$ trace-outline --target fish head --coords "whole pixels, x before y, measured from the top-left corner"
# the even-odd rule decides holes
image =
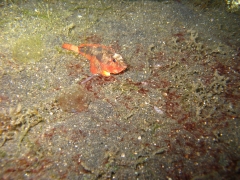
[[[79,53],[86,57],[91,63],[91,72],[94,74],[101,74],[104,76],[110,76],[110,74],[117,74],[123,71],[127,68],[127,65],[125,64],[121,55],[116,53],[115,52],[112,48],[100,45],[94,44],[90,45],[83,45],[79,46]]]
[[[124,62],[122,56],[119,54],[115,53],[113,54],[107,58],[106,58],[104,63],[102,65],[102,70],[106,72],[109,72],[104,74],[106,74],[110,73],[113,74],[117,74],[123,71],[127,68],[127,66]]]

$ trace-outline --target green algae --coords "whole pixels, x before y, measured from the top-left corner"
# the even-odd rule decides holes
[[[44,50],[44,45],[39,35],[34,35],[32,36],[25,36],[21,38],[19,38],[13,48],[13,59],[18,63],[26,64],[31,63],[33,63],[39,61],[43,58]]]

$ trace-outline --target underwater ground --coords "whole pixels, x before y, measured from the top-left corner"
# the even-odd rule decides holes
[[[192,179],[196,180],[215,179],[238,179],[240,175],[240,124],[239,120],[240,112],[240,17],[239,12],[230,12],[224,1],[192,1],[176,0],[150,1],[78,0],[13,1],[0,1],[0,179],[6,180],[15,179],[122,179],[161,179],[174,180]],[[110,46],[118,53],[122,55],[128,67],[124,72],[109,77],[97,76],[84,83],[85,79],[91,76],[88,59],[80,55],[61,48],[63,43],[78,45],[84,43],[95,43]]]

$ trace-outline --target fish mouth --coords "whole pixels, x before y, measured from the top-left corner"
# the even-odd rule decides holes
[[[113,74],[117,74],[121,73],[126,70],[127,66],[122,66],[112,72]]]

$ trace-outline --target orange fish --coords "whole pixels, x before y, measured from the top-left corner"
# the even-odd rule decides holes
[[[78,46],[73,45],[64,43],[62,46],[65,49],[73,51],[78,53],[82,55],[87,58],[90,62],[90,70],[92,74],[100,74],[104,76],[110,76],[111,73],[116,74],[117,74],[123,71],[127,68],[127,66],[123,61],[123,60],[122,56],[116,53],[115,52],[112,48],[97,44],[82,44]]]

